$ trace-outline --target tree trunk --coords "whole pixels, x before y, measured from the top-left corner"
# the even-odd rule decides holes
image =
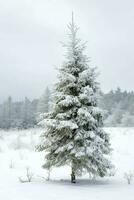
[[[75,171],[74,170],[72,166],[71,179],[71,183],[76,183]]]

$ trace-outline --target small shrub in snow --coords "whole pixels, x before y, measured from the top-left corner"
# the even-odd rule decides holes
[[[47,174],[46,181],[49,181],[50,180],[51,170],[52,172],[52,168],[49,164],[46,166]],[[42,166],[43,168],[45,167],[43,166]],[[43,178],[43,177],[42,176],[42,178]]]
[[[47,171],[47,179],[45,180],[49,181],[50,179],[51,172],[51,168],[48,168]]]
[[[114,167],[110,170],[109,175],[110,176],[114,176],[116,173],[117,169]]]
[[[124,173],[124,178],[128,181],[126,182],[130,185],[134,177],[134,173],[131,171]]]
[[[31,182],[33,177],[33,173],[31,172],[29,167],[26,167],[26,177],[25,178],[19,177],[19,181],[22,183]]]

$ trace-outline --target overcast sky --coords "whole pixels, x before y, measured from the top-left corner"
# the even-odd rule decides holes
[[[123,89],[134,90],[134,9],[134,0],[78,0],[0,0],[0,100],[4,100],[7,96],[11,95],[15,99],[21,99],[26,96],[32,98],[40,96],[43,92],[46,85],[51,85],[56,79],[56,72],[55,68],[59,66],[62,62],[64,53],[60,43],[60,41],[64,41],[66,37],[66,26],[71,18],[71,12],[74,11],[76,24],[80,27],[79,34],[84,41],[88,41],[87,46],[87,53],[92,59],[92,64],[98,67],[98,71],[100,71],[99,81],[101,82],[101,87],[103,91],[107,91],[113,88],[114,90],[118,85]]]

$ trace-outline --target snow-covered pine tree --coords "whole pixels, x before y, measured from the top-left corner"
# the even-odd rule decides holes
[[[49,106],[50,102],[50,91],[48,87],[47,86],[44,93],[39,100],[37,108],[38,113],[48,113],[49,111],[50,104]]]
[[[97,98],[99,87],[96,81],[96,77],[95,68],[91,68],[88,64],[88,58],[83,52],[85,48],[85,45],[81,44],[81,40],[77,38],[77,33],[78,29],[74,22],[73,18],[72,16],[72,22],[68,26],[69,31],[68,35],[69,41],[65,46],[67,50],[66,55],[66,60],[63,65],[59,70],[59,81],[56,85],[55,104],[52,112],[48,114],[46,118],[41,123],[46,125],[46,129],[42,135],[42,141],[38,148],[39,151],[46,151],[45,161],[44,168],[49,168],[53,166],[57,166],[69,165],[71,168],[71,182],[75,183],[76,179],[76,175],[80,175],[84,172],[87,172],[93,175],[97,175],[102,177],[107,175],[108,171],[111,167],[111,162],[107,159],[107,155],[110,151],[109,135],[103,131],[102,127],[102,117],[101,110],[97,106]]]

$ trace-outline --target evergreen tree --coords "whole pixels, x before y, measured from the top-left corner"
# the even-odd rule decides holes
[[[46,87],[45,91],[41,98],[40,98],[38,103],[37,110],[39,113],[48,113],[50,108],[50,91],[48,87]]]
[[[32,104],[30,100],[26,97],[25,96],[25,101],[23,102],[22,111],[22,117],[23,123],[22,121],[22,126],[24,129],[34,126],[34,120],[35,122],[34,115],[32,109],[32,105],[31,107]]]
[[[7,100],[4,102],[3,107],[3,117],[2,115],[3,119],[3,126],[6,130],[7,129],[11,127],[12,119],[12,107],[13,103],[12,105],[12,99],[10,95]]]
[[[59,70],[59,81],[56,85],[55,102],[52,112],[47,115],[47,118],[41,122],[46,124],[46,129],[42,135],[42,141],[38,148],[39,152],[40,151],[46,150],[46,160],[44,166],[45,168],[49,168],[53,166],[61,166],[66,164],[70,165],[71,169],[71,182],[75,183],[76,175],[79,175],[86,171],[86,172],[103,177],[103,176],[107,175],[108,171],[111,167],[111,165],[106,155],[110,153],[109,135],[105,133],[101,127],[102,125],[102,119],[101,110],[97,106],[97,96],[99,88],[98,84],[96,81],[96,74],[94,68],[89,67],[88,63],[88,59],[83,52],[85,47],[77,37],[77,33],[78,29],[74,23],[73,18],[72,19],[72,23],[70,23],[68,27],[69,29],[69,40],[66,46],[67,50],[66,55],[66,60],[62,67]]]

